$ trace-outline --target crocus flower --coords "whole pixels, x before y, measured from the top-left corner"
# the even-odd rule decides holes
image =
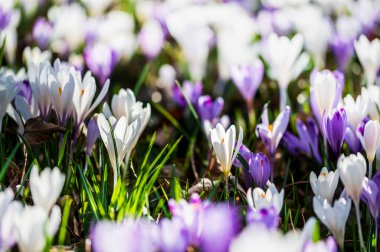
[[[16,230],[17,236],[17,241],[18,247],[21,252],[38,252],[43,250],[45,246],[47,239],[52,239],[58,230],[60,224],[61,218],[61,212],[59,206],[54,206],[50,214],[44,210],[41,206],[34,206],[32,207],[27,207],[21,210],[19,214],[14,219],[14,225]]]
[[[296,155],[300,153],[305,154],[309,157],[314,157],[316,161],[320,164],[322,161],[319,151],[319,132],[318,127],[313,119],[309,118],[305,125],[299,117],[296,122],[296,126],[298,134],[298,137],[297,137],[288,131],[284,133],[282,140],[282,144],[291,154]]]
[[[12,201],[14,202],[10,202],[4,214],[0,219],[0,251],[8,251],[16,244],[17,238],[17,234],[15,226],[13,223],[14,222],[14,218],[17,218],[19,214],[23,207],[21,203],[18,201]],[[13,192],[12,194],[12,199],[13,197]]]
[[[184,96],[188,99],[188,101],[192,103],[193,105],[197,105],[198,99],[202,94],[203,86],[202,82],[198,82],[194,84],[192,82],[188,81],[184,81],[182,87],[182,92],[180,89],[177,85],[173,85],[172,87],[172,91],[173,99],[179,106],[184,107],[188,105]]]
[[[103,87],[94,102],[93,102],[96,91],[96,85],[95,80],[89,71],[88,71],[82,79],[78,74],[74,79],[75,86],[72,99],[74,106],[73,114],[75,123],[78,130],[80,126],[85,119],[100,103],[106,95],[108,91],[109,85],[109,79],[103,86]]]
[[[340,108],[338,109],[333,109],[329,114],[325,114],[324,117],[324,125],[325,129],[324,130],[326,134],[326,137],[334,153],[338,154],[342,146],[345,135],[346,128],[347,122],[347,118],[346,113],[344,108]]]
[[[46,49],[49,44],[52,36],[53,30],[53,26],[49,21],[44,18],[38,18],[35,22],[33,26],[33,38],[41,49]]]
[[[211,130],[211,142],[213,147],[222,172],[224,173],[226,179],[227,179],[231,169],[233,162],[235,159],[242,143],[243,136],[243,132],[240,127],[239,134],[237,140],[237,145],[236,142],[236,129],[234,125],[230,126],[230,127],[226,132],[222,124],[218,123],[215,128]]]
[[[152,19],[146,22],[145,22],[143,26],[138,35],[138,43],[141,49],[145,56],[149,59],[154,59],[160,52],[165,41],[165,34],[160,23],[156,20]]]
[[[361,153],[357,153],[356,155],[352,154],[348,156],[341,155],[338,161],[337,167],[342,181],[344,185],[347,192],[354,202],[359,203],[362,190],[362,184],[365,177],[366,171],[366,162],[364,158]]]
[[[116,51],[109,46],[105,44],[101,43],[94,43],[96,44],[87,46],[84,52],[84,60],[86,64],[91,71],[99,80],[102,86],[111,75],[115,67],[119,60],[119,57]]]
[[[287,88],[289,84],[293,79],[297,78],[299,74],[303,71],[307,64],[309,60],[307,54],[301,53],[303,46],[303,37],[299,34],[297,34],[291,39],[285,36],[278,37],[276,34],[272,33],[268,38],[267,49],[267,53],[264,54],[264,56],[269,65],[271,70],[271,74],[272,78],[278,82],[280,90],[280,109],[284,111],[286,104],[286,96]]]
[[[59,169],[55,166],[52,170],[48,167],[44,168],[39,175],[38,166],[34,165],[31,171],[30,178],[30,188],[34,204],[39,206],[43,208],[48,214],[60,195],[64,185],[65,179],[65,175],[61,173]]]
[[[369,178],[373,177],[372,176],[372,164],[375,158],[377,148],[379,143],[380,133],[380,125],[378,121],[376,120],[369,120],[365,125],[363,135],[359,132],[357,132],[357,136],[359,139],[366,153],[369,164]]]
[[[345,136],[345,141],[351,151],[351,152],[355,153],[360,152],[362,147],[359,139],[357,136],[357,130],[353,130],[351,127],[347,127],[346,129]]]
[[[0,75],[0,133],[1,133],[3,117],[4,117],[7,111],[9,106],[13,106],[10,104],[17,94],[19,90],[17,85],[16,85],[15,81],[12,76],[6,76],[2,75],[1,77]]]
[[[311,241],[308,241],[305,245],[303,252],[337,252],[338,250],[336,242],[332,236],[330,236],[324,241],[319,241],[315,243]]]
[[[337,34],[333,36],[330,44],[338,65],[340,71],[344,72],[347,67],[347,66],[351,59],[354,52],[354,44],[352,39],[345,38],[342,36],[338,34]]]
[[[351,199],[341,196],[340,199],[335,201],[333,207],[326,199],[322,201],[316,197],[313,198],[313,205],[314,211],[322,223],[330,230],[337,242],[340,247],[343,248],[346,222],[350,212],[351,206]]]
[[[224,101],[222,97],[220,97],[216,98],[213,102],[211,97],[207,95],[203,96],[200,96],[197,102],[197,104],[198,112],[200,116],[202,121],[208,120],[211,121],[215,118],[219,117],[222,111],[224,105]]]
[[[344,107],[345,110],[347,115],[347,120],[348,126],[349,126],[354,130],[356,130],[365,117],[367,116],[369,107],[369,101],[368,94],[367,90],[362,90],[362,91],[361,95],[357,96],[356,100],[354,100],[352,96],[349,94],[343,99]]]
[[[261,138],[265,145],[268,151],[270,156],[273,156],[275,153],[278,145],[288,125],[290,114],[290,107],[288,106],[280,113],[272,125],[269,123],[268,114],[268,108],[265,104],[261,118],[262,122],[256,126],[256,134]]]
[[[14,196],[13,192],[11,188],[8,188],[1,192],[0,193],[0,222],[1,222],[4,215],[7,210],[8,207],[11,203],[14,197]]]
[[[27,65],[31,63],[38,65],[45,62],[50,62],[51,58],[51,51],[47,50],[45,51],[41,51],[39,47],[34,47],[32,48],[28,46],[23,51],[23,55],[22,53],[23,59],[23,60],[26,64]]]
[[[251,157],[252,157],[251,152],[248,147],[243,144],[240,146],[239,153],[246,162],[248,164]],[[239,167],[243,167],[243,164],[236,158],[233,163],[233,165]],[[243,171],[245,170],[244,168]]]
[[[268,189],[265,191],[259,187],[256,187],[253,191],[250,187],[247,192],[247,197],[248,205],[256,211],[258,211],[263,208],[274,207],[277,214],[279,214],[281,211],[283,204],[284,192],[283,188],[280,193],[278,191],[275,185],[271,183],[269,183]]]
[[[118,121],[113,117],[111,117],[109,122],[103,114],[99,114],[97,121],[101,138],[107,150],[113,171],[114,179],[114,186],[116,185],[119,174],[120,176],[119,168],[121,165],[123,160],[128,152],[131,152],[131,148],[136,137],[138,139],[138,135],[141,128],[141,118],[139,117],[129,125],[126,117],[122,115]],[[110,130],[112,126],[113,130]]]
[[[54,63],[54,68],[49,67],[48,79],[50,96],[60,125],[63,126],[66,124],[67,120],[71,113],[73,108],[73,97],[75,89],[75,78],[77,78],[80,73],[75,70],[74,67],[70,66],[65,63],[61,63],[58,58]]]
[[[337,75],[332,72],[327,70],[319,72],[317,70],[313,70],[312,74],[310,76],[310,84],[311,82],[310,91],[310,105],[313,112],[316,118],[320,128],[324,135],[323,128],[324,130],[323,121],[323,113],[329,114],[332,109],[336,107],[341,98],[341,93],[343,89],[343,83],[339,81],[338,75]]]
[[[283,232],[276,229],[269,229],[262,225],[248,225],[236,238],[232,243],[230,249],[231,252],[241,252],[262,251],[275,252],[280,251],[284,251],[295,252],[302,251],[303,244],[304,242],[300,233],[291,231],[284,235]]]
[[[366,162],[364,158],[361,153],[357,153],[357,155],[352,154],[346,157],[342,154],[338,161],[338,164],[337,164],[341,179],[345,187],[345,189],[354,202],[358,227],[360,246],[364,249],[364,243],[361,226],[359,204],[362,191],[362,184],[364,180],[366,172]]]
[[[161,220],[159,224],[160,232],[160,244],[159,242],[160,251],[167,252],[180,252],[185,251],[189,245],[188,235],[188,231],[185,226],[183,221],[179,218],[174,217],[170,220],[166,219]]]
[[[5,4],[5,3],[0,6],[0,30],[4,30],[9,24],[12,16],[12,12],[13,8],[12,9],[11,4]]]
[[[100,135],[99,129],[97,124],[94,118],[91,118],[88,124],[87,129],[86,148],[86,155],[89,156],[91,155],[92,149]]]
[[[266,228],[271,229],[275,229],[278,227],[280,219],[278,214],[275,209],[272,205],[272,207],[264,208],[259,209],[261,210],[256,211],[251,208],[248,208],[246,216],[247,222],[247,223],[252,224],[264,224]]]
[[[364,70],[368,87],[375,83],[376,75],[380,67],[380,39],[375,39],[370,42],[366,36],[362,35],[358,39],[354,44],[356,53]]]
[[[255,95],[263,79],[264,70],[264,66],[262,62],[258,59],[251,65],[246,65],[238,67],[238,66],[232,68],[231,73],[232,78],[234,82],[240,93],[246,102],[251,102]]]
[[[257,154],[252,153],[248,161],[249,170],[249,174],[255,185],[262,188],[266,185],[269,179],[270,175],[270,164],[268,158],[261,152]]]
[[[331,204],[339,181],[339,171],[333,172],[335,171],[328,171],[326,167],[323,167],[318,178],[314,172],[310,172],[310,184],[313,191],[314,195],[318,197],[319,196],[322,200],[325,199]]]
[[[371,180],[367,178],[364,178],[362,186],[362,190],[361,199],[365,202],[371,213],[375,221],[376,227],[377,227],[379,223],[380,213],[380,172],[379,172],[375,174],[375,175]]]

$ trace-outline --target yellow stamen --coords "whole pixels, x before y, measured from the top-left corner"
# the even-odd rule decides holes
[[[271,132],[273,131],[273,124],[270,124],[269,127],[268,127]]]
[[[265,193],[262,193],[261,196],[264,200],[266,195]]]
[[[326,177],[328,175],[326,174],[328,173],[324,172],[323,171],[322,176]]]
[[[84,91],[86,90],[83,89],[82,88],[81,93],[82,98],[84,95]]]
[[[62,94],[62,87],[59,87],[58,90],[60,97]]]
[[[222,138],[221,143],[224,144],[224,142],[225,138]]]

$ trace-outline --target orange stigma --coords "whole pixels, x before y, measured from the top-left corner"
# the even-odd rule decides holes
[[[269,126],[268,127],[271,132],[273,131],[273,124],[269,124]]]
[[[86,90],[83,89],[82,88],[81,93],[82,98],[84,95],[84,91]]]
[[[58,90],[60,97],[62,94],[62,87],[59,87]]]

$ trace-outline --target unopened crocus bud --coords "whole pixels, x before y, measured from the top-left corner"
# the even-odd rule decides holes
[[[374,39],[373,41],[369,41],[368,38],[363,35],[361,35],[358,40],[354,44],[356,53],[364,70],[366,76],[367,82],[367,86],[371,86],[375,83],[376,75],[380,67],[380,39]]]
[[[215,118],[219,117],[220,113],[221,113],[224,106],[224,102],[223,98],[220,97],[216,98],[213,102],[210,96],[206,95],[207,96],[203,96],[199,97],[198,102],[198,112],[202,121],[208,120],[211,121]]]
[[[37,44],[41,49],[46,49],[48,46],[50,42],[52,36],[53,30],[53,26],[49,21],[44,18],[38,18],[35,22],[33,26],[33,38]]]
[[[269,179],[271,170],[270,164],[268,158],[261,152],[257,154],[251,154],[251,157],[249,161],[249,167],[250,175],[252,176],[254,184],[262,188],[265,186]]]
[[[252,65],[247,65],[238,67],[238,66],[232,68],[231,73],[232,78],[241,95],[242,95],[246,102],[251,102],[254,97],[256,93],[258,88],[262,81],[264,72],[264,65],[260,60],[256,60]]]
[[[324,124],[326,136],[329,143],[333,151],[337,154],[340,150],[342,146],[345,134],[347,122],[347,117],[344,108],[340,108],[338,109],[334,109],[328,114],[324,116]]]
[[[380,125],[378,121],[376,120],[369,120],[365,125],[363,135],[359,132],[357,132],[357,136],[359,139],[363,147],[366,152],[369,163],[372,163],[374,159],[376,154],[376,150],[379,142],[380,134]]]
[[[89,156],[91,155],[92,149],[98,138],[99,138],[100,134],[98,126],[95,121],[94,118],[91,118],[88,124],[87,129],[86,148],[86,155]]]

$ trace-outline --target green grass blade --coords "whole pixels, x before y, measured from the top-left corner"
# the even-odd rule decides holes
[[[2,167],[0,173],[0,182],[2,182],[5,176],[6,172],[8,169],[12,161],[15,156],[20,145],[20,143],[17,143],[16,147],[13,149],[10,155],[7,159],[3,166]]]

